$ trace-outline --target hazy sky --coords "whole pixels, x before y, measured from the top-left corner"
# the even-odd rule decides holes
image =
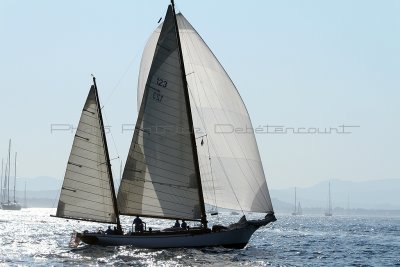
[[[256,135],[269,186],[273,188],[310,185],[331,178],[356,181],[391,178],[400,178],[399,156],[400,76],[400,1],[347,1],[266,1],[205,0],[201,1],[176,0],[177,7],[198,31],[225,68],[237,87],[248,108],[254,127],[262,126],[265,132]],[[157,26],[158,19],[165,16],[168,0],[127,1],[44,1],[0,0],[0,156],[6,158],[9,137],[13,139],[13,151],[18,151],[18,177],[52,176],[62,180],[74,135],[68,128],[76,126],[91,83],[90,73],[96,74],[106,124],[111,127],[112,135],[107,134],[111,158],[119,157],[125,162],[133,132],[121,132],[121,125],[136,123],[136,87],[141,54],[148,37]],[[114,175],[119,176],[120,160],[113,160]],[[65,131],[51,131],[51,124],[63,124]],[[316,128],[323,132],[326,128],[337,128],[330,134],[315,134]],[[286,134],[270,132],[286,130],[275,126],[291,128]],[[340,134],[340,125],[360,127],[345,127],[346,134]],[[269,133],[265,133],[266,125],[270,126]],[[292,131],[311,132],[299,134]]]

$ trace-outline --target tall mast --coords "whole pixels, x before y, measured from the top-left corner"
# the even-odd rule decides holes
[[[201,213],[201,221],[204,227],[207,228],[207,221],[204,202],[203,192],[200,173],[198,156],[193,124],[190,102],[188,87],[186,76],[181,45],[177,20],[175,10],[174,0],[171,0],[172,11],[174,19],[176,35],[178,44],[178,50],[181,70],[185,96],[187,113],[188,113],[189,128],[193,150],[193,157],[194,161],[197,180],[199,186],[198,191],[200,203]]]
[[[294,210],[295,214],[297,211],[297,199],[296,190],[296,186],[295,189],[295,195]]]
[[[0,197],[1,195],[0,199],[0,203],[4,202],[3,201],[3,161],[4,161],[2,157],[2,164],[0,184]]]
[[[7,200],[8,204],[10,202],[9,199],[9,195],[10,183],[9,178],[10,180],[10,175],[11,161],[10,157],[11,145],[11,138],[9,141],[9,145],[8,162],[8,174],[7,181],[8,179],[7,184]]]
[[[3,174],[4,168],[3,170],[4,164],[3,166],[4,162],[4,160],[2,157],[2,165],[1,176],[0,191],[1,191],[0,194],[1,194],[0,203],[4,202],[3,201],[3,192],[4,194],[3,189]]]
[[[25,179],[25,183],[24,198],[24,208],[27,208],[26,191],[26,181]]]
[[[3,177],[4,175],[3,188],[3,199],[2,199],[4,203],[6,202],[7,194],[7,185],[8,187],[7,180],[8,167],[8,163],[7,159],[4,163],[4,172]]]
[[[14,199],[14,203],[16,203],[15,195],[16,191],[16,174],[17,158],[17,152],[15,152],[15,168],[14,172],[15,170],[14,175],[15,173],[14,178],[14,195],[13,193]]]
[[[330,180],[329,182],[329,213],[333,212],[332,211],[331,202],[331,193],[330,184]]]
[[[114,185],[111,167],[111,164],[109,156],[108,149],[104,127],[102,116],[100,103],[98,95],[96,81],[96,79],[93,75],[93,80],[95,92],[95,95],[98,106],[99,117],[100,123],[101,133],[103,137],[102,139],[104,146],[106,158],[106,163],[109,174],[112,198],[113,202],[114,212],[116,214],[117,224],[117,229],[121,230],[122,228],[121,227],[117,202]]]

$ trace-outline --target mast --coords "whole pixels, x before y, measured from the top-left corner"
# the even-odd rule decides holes
[[[16,191],[16,170],[17,162],[16,164],[17,158],[17,152],[15,152],[15,168],[14,172],[15,170],[14,175],[15,173],[14,178],[14,195],[13,193],[14,199],[14,203],[16,203],[15,195]]]
[[[297,213],[297,201],[296,190],[296,186],[295,188],[295,194],[294,209],[294,213]]]
[[[24,196],[24,208],[27,208],[26,191],[26,179],[25,181]]]
[[[189,126],[189,130],[191,138],[191,142],[193,149],[193,156],[196,174],[197,180],[199,186],[198,191],[200,203],[201,213],[202,213],[201,217],[201,221],[204,227],[207,228],[207,221],[204,201],[203,192],[200,173],[198,156],[196,143],[194,129],[193,125],[193,121],[190,103],[189,93],[188,88],[188,84],[186,79],[186,75],[183,58],[178,25],[176,17],[174,0],[171,0],[172,11],[174,19],[176,35],[178,44],[178,50],[181,70],[184,89],[185,99],[187,112],[188,116]]]
[[[121,182],[122,178],[122,159],[120,162],[120,176],[119,174],[120,178],[119,176]]]
[[[11,143],[11,138],[9,141],[9,145],[8,162],[8,169],[7,186],[7,200],[8,204],[10,202],[9,200],[9,196],[10,192],[9,194],[10,185],[9,181],[10,177],[11,159],[10,159]]]
[[[8,165],[8,161],[5,161],[4,164],[3,185],[3,189],[2,194],[3,192],[2,199],[2,203],[5,203],[6,202],[7,194],[7,181]]]
[[[113,179],[110,160],[109,156],[108,149],[104,127],[102,116],[100,103],[98,95],[96,81],[96,79],[93,75],[93,79],[95,95],[98,106],[99,117],[100,123],[101,133],[103,137],[102,140],[103,141],[106,158],[106,163],[109,174],[110,184],[113,203],[114,211],[116,215],[117,223],[117,229],[119,230],[123,229],[121,227],[118,208]]]
[[[4,161],[2,157],[2,163],[1,176],[0,181],[1,179],[0,184],[0,203],[4,202],[3,201],[3,161]]]
[[[331,193],[330,184],[330,180],[329,182],[329,202],[328,206],[329,204],[328,208],[328,212],[331,214],[332,213],[331,200]]]

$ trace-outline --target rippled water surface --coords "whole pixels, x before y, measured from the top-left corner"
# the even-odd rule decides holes
[[[248,246],[241,250],[218,248],[192,249],[168,249],[160,250],[138,249],[131,247],[109,247],[81,246],[76,249],[72,249],[68,247],[71,231],[76,230],[81,231],[85,229],[94,230],[102,225],[97,224],[52,218],[49,214],[55,214],[55,209],[26,209],[19,211],[8,211],[0,210],[0,265],[19,265],[40,266],[53,265],[58,266],[79,265],[88,266],[92,265],[141,266],[237,266],[245,265],[256,266],[400,266],[400,217],[363,217],[341,216],[326,217],[322,216],[294,216],[277,215],[278,221],[270,226],[259,229],[253,236]],[[219,223],[227,223],[236,221],[240,217],[226,214],[212,220],[219,219]],[[157,222],[146,219],[148,226],[156,226]],[[124,218],[125,226],[129,228],[129,218]],[[164,227],[169,225],[160,225]]]

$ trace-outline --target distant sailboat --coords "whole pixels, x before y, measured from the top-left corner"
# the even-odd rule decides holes
[[[331,195],[331,191],[330,182],[329,180],[328,195],[328,207],[326,213],[325,211],[325,216],[332,216],[332,210]]]
[[[298,202],[297,213],[297,215],[303,215],[303,214],[300,202]]]
[[[8,166],[7,170],[6,168],[6,173],[8,172],[7,176],[5,180],[7,180],[7,184],[6,188],[7,192],[7,202],[5,197],[3,201],[1,204],[1,208],[4,210],[20,210],[22,206],[18,203],[17,203],[15,194],[16,190],[16,167],[17,167],[16,163],[17,157],[17,153],[15,153],[15,167],[14,172],[15,170],[14,180],[13,197],[13,201],[14,202],[10,201],[10,180],[11,160],[11,138],[9,141]]]
[[[247,110],[231,80],[205,43],[181,13],[176,15],[173,1],[170,2],[164,22],[153,34],[143,55],[138,89],[143,89],[143,95],[140,99],[140,108],[130,149],[117,196],[115,192],[96,83],[94,79],[80,119],[69,158],[59,201],[56,216],[64,218],[116,224],[117,234],[112,235],[84,232],[76,235],[76,241],[100,245],[129,245],[146,248],[196,247],[222,246],[236,248],[243,248],[257,229],[276,220],[254,134],[215,133],[214,126],[225,122],[234,125],[251,125]],[[211,172],[199,165],[203,162],[209,163],[211,159],[215,160],[212,166],[219,192],[215,195],[219,207],[266,214],[255,220],[247,220],[245,215],[236,223],[227,226],[215,225],[209,229],[205,205],[214,203],[206,183],[210,178]],[[123,235],[119,215],[136,216],[198,222],[197,227],[156,230],[144,229]],[[207,125],[210,150],[200,150],[205,141],[197,143],[194,128],[201,122]],[[181,46],[181,40],[186,41],[185,46]],[[191,99],[194,91],[197,99]],[[194,117],[191,111],[200,113]],[[196,86],[203,86],[196,92]],[[201,103],[194,101],[203,98]]]
[[[302,209],[299,201],[297,204],[297,191],[295,186],[295,192],[294,207],[294,212],[293,210],[292,215],[296,216],[297,215],[302,215],[303,213],[302,214]]]

